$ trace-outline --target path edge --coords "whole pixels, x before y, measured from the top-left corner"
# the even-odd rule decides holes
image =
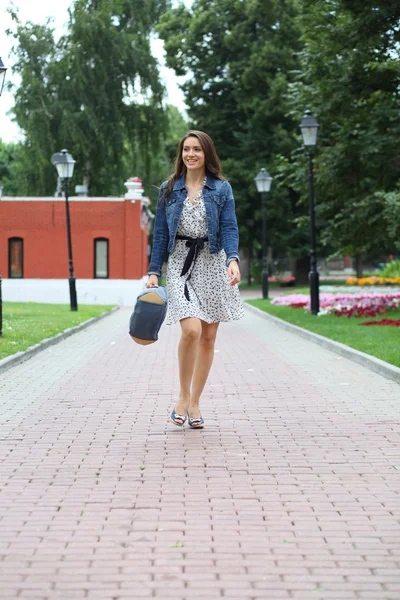
[[[246,309],[253,313],[274,323],[280,327],[288,330],[300,336],[318,344],[371,370],[400,384],[400,368],[365,353],[352,348],[346,345],[336,341],[297,326],[272,315],[246,302],[242,302]]]
[[[46,338],[40,342],[28,348],[27,350],[16,353],[0,360],[0,373],[2,373],[23,362],[24,362],[50,346],[57,344],[70,336],[83,330],[104,318],[111,315],[121,307],[115,306],[109,311],[104,312],[100,315],[91,318],[73,327],[68,328],[61,332],[50,338]]]

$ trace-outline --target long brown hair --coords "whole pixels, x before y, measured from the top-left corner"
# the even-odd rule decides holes
[[[198,139],[205,156],[205,164],[206,172],[210,174],[216,179],[225,180],[225,178],[222,174],[220,162],[213,142],[210,136],[204,132],[196,130],[190,130],[180,141],[175,162],[175,167],[174,171],[169,178],[163,197],[167,197],[171,193],[175,183],[181,176],[185,174],[187,170],[182,158],[182,154],[185,141],[190,137],[195,137]]]

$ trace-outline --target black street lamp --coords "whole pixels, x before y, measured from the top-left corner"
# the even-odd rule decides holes
[[[268,277],[267,254],[267,232],[266,209],[266,197],[271,188],[272,178],[266,170],[262,168],[254,180],[256,184],[258,192],[261,193],[262,205],[262,252],[263,256],[262,258],[263,262],[262,279],[262,293],[263,299],[268,299]]]
[[[314,191],[314,178],[313,171],[312,148],[316,147],[318,130],[319,126],[315,118],[311,113],[311,111],[307,110],[300,124],[304,145],[307,149],[309,172],[309,185],[310,207],[310,236],[311,240],[310,257],[310,269],[309,274],[310,288],[311,310],[311,315],[318,315],[319,311],[319,275],[317,269],[316,246],[315,206]]]
[[[5,78],[6,73],[7,69],[4,65],[1,58],[0,59],[0,96],[1,96],[3,89]]]
[[[64,149],[59,153],[55,153],[51,158],[52,164],[56,166],[59,178],[62,182],[64,188],[66,204],[66,218],[68,245],[69,267],[69,275],[70,303],[71,311],[78,311],[76,287],[76,281],[74,275],[72,251],[71,230],[69,206],[68,189],[69,179],[72,178],[75,162],[76,162],[68,152]]]
[[[252,230],[254,226],[254,219],[250,218],[248,219],[247,219],[248,241],[248,286],[250,287],[252,283],[251,272],[251,264],[253,252],[253,234]]]

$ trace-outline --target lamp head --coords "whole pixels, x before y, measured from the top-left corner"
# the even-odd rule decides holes
[[[263,168],[262,168],[254,180],[256,184],[258,192],[262,193],[265,192],[269,192],[271,187],[272,179],[273,179],[267,171]]]
[[[318,130],[319,125],[310,110],[306,110],[303,118],[300,124],[300,128],[302,133],[303,138],[303,142],[306,147],[315,147],[317,142],[317,138]]]
[[[53,154],[51,158],[51,162],[57,168],[58,176],[62,179],[68,179],[72,178],[74,169],[75,161],[65,148],[61,152]]]

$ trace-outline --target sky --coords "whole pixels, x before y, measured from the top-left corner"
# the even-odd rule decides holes
[[[21,21],[30,21],[43,24],[49,16],[54,18],[54,23],[56,39],[65,33],[65,26],[68,20],[68,9],[74,0],[13,0],[13,4],[18,10]],[[152,41],[153,54],[158,60],[160,64],[160,77],[167,90],[166,101],[177,106],[183,113],[186,107],[182,93],[178,86],[184,78],[176,76],[173,70],[166,68],[162,40],[157,39]],[[4,90],[0,100],[0,138],[5,142],[18,141],[23,138],[17,125],[12,120],[12,116],[8,114],[13,105],[13,94]],[[9,56],[13,42],[13,38],[6,35],[5,31],[13,25],[6,10],[10,5],[10,0],[0,0],[0,55],[6,67],[10,67],[12,60]],[[6,75],[6,80],[17,84],[17,79],[9,68]],[[193,0],[182,0],[189,7]]]

